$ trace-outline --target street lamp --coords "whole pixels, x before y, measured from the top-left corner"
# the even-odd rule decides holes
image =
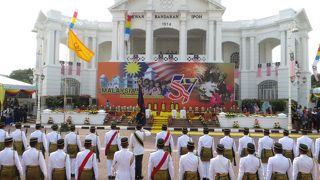
[[[36,78],[37,82],[37,116],[36,123],[41,123],[41,103],[42,87],[42,83],[45,77],[45,75],[43,75],[43,74],[39,72],[35,72],[35,74],[34,74]]]
[[[292,112],[291,108],[292,106],[291,83],[293,79],[292,78],[294,77],[291,77],[291,67],[289,66],[293,66],[292,63],[296,63],[294,61],[294,51],[292,51],[292,42],[290,43],[289,42],[290,48],[290,52],[289,54],[290,60],[288,68],[288,121],[287,128],[288,130],[292,130]],[[294,42],[295,44],[295,38],[296,37],[292,38],[292,35],[300,30],[296,27],[296,25],[294,21],[292,25],[292,26],[289,32],[290,32],[290,36],[289,40],[290,38],[291,42],[293,38],[293,44]]]

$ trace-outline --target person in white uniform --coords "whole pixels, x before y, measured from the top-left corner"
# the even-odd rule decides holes
[[[75,132],[75,125],[71,125],[70,127],[70,131],[65,137],[65,142],[64,151],[69,155],[70,161],[71,173],[71,177],[75,177],[75,162],[77,154],[82,149],[81,147],[81,143],[79,135]]]
[[[246,149],[248,155],[244,157],[240,158],[239,172],[238,176],[238,180],[244,180],[259,179],[263,180],[264,179],[263,174],[263,172],[260,159],[259,158],[255,156],[255,145],[252,143],[248,143],[245,149]]]
[[[283,156],[283,149],[282,144],[278,143],[276,143],[275,142],[274,147],[275,156],[269,158],[267,167],[266,180],[274,180],[278,179],[285,180],[293,180],[293,176],[292,178],[293,173],[293,169],[292,164],[290,159]]]
[[[99,179],[98,168],[97,158],[95,153],[91,149],[92,144],[91,139],[86,139],[84,145],[85,149],[77,154],[76,160],[75,171],[75,179],[78,180],[97,180]]]
[[[233,138],[231,138],[230,134],[231,130],[229,129],[224,129],[223,131],[225,136],[224,137],[220,139],[220,144],[223,144],[224,146],[224,151],[223,156],[230,160],[232,163],[233,161],[234,166],[236,166],[235,154],[236,150],[236,146],[235,142]]]
[[[314,155],[315,159],[319,165],[320,163],[320,138],[317,138],[315,142],[315,151]]]
[[[298,157],[299,155],[298,153],[299,151],[298,147],[299,149],[300,144],[304,144],[308,146],[308,150],[307,155],[312,158],[315,156],[313,155],[317,153],[314,152],[314,141],[307,135],[308,131],[306,130],[302,130],[302,132],[303,136],[302,136],[298,138],[297,139],[296,149],[297,155]]]
[[[13,138],[13,148],[16,152],[17,151],[20,161],[23,153],[27,148],[27,140],[25,132],[21,130],[21,123],[19,122],[18,121],[15,125],[16,130],[12,132],[10,136]]]
[[[112,172],[114,173],[115,177],[116,180],[135,180],[135,158],[133,153],[129,151],[128,146],[128,139],[127,137],[123,137],[121,140],[121,147],[122,147],[120,151],[115,152],[112,167]]]
[[[217,156],[216,157],[211,159],[210,161],[209,174],[209,178],[210,180],[219,179],[231,180],[235,180],[235,177],[234,172],[232,166],[233,168],[231,161],[223,156],[224,150],[224,145],[222,144],[218,144],[216,148],[217,154]]]
[[[316,180],[318,172],[317,171],[317,166],[313,159],[307,156],[306,154],[308,150],[308,146],[304,144],[300,144],[299,146],[300,156],[295,158],[293,162],[293,179],[296,180]]]
[[[61,137],[59,133],[57,132],[58,128],[59,128],[57,124],[53,124],[51,127],[52,131],[53,132],[51,132],[46,135],[48,146],[47,148],[49,152],[49,157],[51,153],[56,151],[58,149],[57,147],[57,143],[58,139],[61,139]]]
[[[70,161],[69,155],[65,153],[63,149],[64,147],[64,139],[59,139],[57,142],[57,151],[51,153],[49,158],[48,167],[48,179],[51,180],[71,180],[71,176]]]
[[[159,138],[158,140],[157,138],[157,151],[150,154],[148,166],[148,176],[147,180],[173,180],[174,178],[174,174],[173,161],[171,156],[169,152],[163,150],[165,144],[163,139]]]
[[[289,136],[289,132],[288,130],[284,130],[283,133],[284,137],[280,138],[278,142],[282,144],[284,153],[284,155],[286,158],[290,158],[290,159],[292,162],[295,156],[296,158],[295,151],[296,153],[296,149],[295,145],[296,147],[295,141],[291,138]]]
[[[251,144],[255,145],[254,139],[249,136],[249,128],[244,128],[243,133],[244,134],[243,137],[239,138],[238,154],[240,158],[242,157],[246,157],[248,155],[247,151],[246,147],[247,148],[248,143],[253,143]]]
[[[35,129],[36,127],[36,130],[30,134],[30,139],[33,138],[37,138],[37,144],[36,149],[41,151],[42,152],[44,157],[45,157],[45,153],[48,152],[47,149],[48,145],[47,147],[47,141],[45,133],[43,133],[41,129],[42,129],[42,125],[40,124],[36,124]]]
[[[204,135],[200,137],[198,143],[198,147],[197,152],[200,157],[201,161],[203,165],[203,178],[204,180],[208,180],[209,178],[209,173],[210,159],[213,158],[214,151],[214,138],[210,136],[209,135],[209,129],[206,127],[204,127],[203,131]]]
[[[5,138],[9,136],[8,134],[9,133],[4,130],[5,126],[5,123],[4,122],[0,122],[0,151],[4,149],[5,148],[4,144]]]
[[[115,122],[111,122],[111,130],[105,133],[105,139],[104,137],[105,147],[105,155],[107,158],[107,174],[109,179],[114,179],[115,177],[113,176],[111,168],[112,166],[115,152],[119,151],[121,149],[120,140],[120,135]]]
[[[5,149],[0,152],[0,168],[1,166],[0,175],[0,179],[6,180],[17,179],[17,178],[21,179],[23,176],[23,170],[18,155],[16,151],[12,150],[13,138],[11,137],[6,137],[4,143]]]
[[[188,151],[187,146],[188,142],[192,142],[192,138],[188,135],[188,130],[187,128],[183,128],[182,131],[183,135],[180,136],[177,140],[177,151],[180,158],[183,155],[188,153]]]
[[[135,156],[135,177],[137,180],[142,179],[143,179],[142,172],[142,165],[144,150],[144,141],[146,137],[151,135],[152,134],[148,131],[144,129],[143,129],[141,124],[138,124],[136,127],[136,131],[130,135],[130,142],[129,146],[132,150]]]
[[[92,143],[91,150],[93,150],[95,152],[97,160],[98,160],[99,163],[100,161],[100,153],[101,145],[99,137],[97,133],[96,132],[95,126],[91,126],[90,129],[90,133],[87,135],[86,135],[85,139],[90,139]]]
[[[174,143],[172,135],[171,136],[170,131],[167,130],[167,126],[168,125],[164,124],[162,126],[162,131],[158,133],[157,132],[156,139],[156,146],[157,148],[157,143],[158,139],[163,139],[164,141],[164,149],[162,150],[169,152],[171,154],[173,150],[174,146]]]
[[[22,164],[21,162],[24,171],[23,174],[25,175],[25,179],[28,180],[43,180],[47,178],[47,170],[46,163],[44,159],[44,157],[41,151],[37,149],[36,149],[38,141],[39,140],[35,137],[31,137],[30,140],[29,145],[30,143],[30,148],[23,153],[22,158]]]
[[[202,174],[202,170],[203,170],[201,161],[199,157],[194,154],[194,151],[195,147],[194,142],[190,141],[187,143],[187,147],[188,153],[180,157],[179,166],[179,180],[202,180],[203,175]]]
[[[258,140],[258,157],[261,159],[263,171],[264,176],[266,176],[267,167],[268,159],[274,155],[273,150],[274,140],[269,136],[270,132],[269,129],[264,129],[264,136]]]

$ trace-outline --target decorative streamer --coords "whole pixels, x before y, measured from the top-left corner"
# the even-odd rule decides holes
[[[125,41],[129,41],[131,32],[131,27],[132,15],[130,15],[128,14],[126,18],[125,27]]]
[[[262,69],[262,64],[258,64],[257,77],[261,77],[262,73],[261,67]]]
[[[64,61],[60,61],[61,67],[61,75],[65,75],[65,66],[64,63],[65,65]]]
[[[317,69],[317,65],[320,59],[320,45],[319,45],[317,53],[314,61],[312,67],[313,71],[313,75],[314,75],[316,81],[319,81],[318,76]]]
[[[79,62],[77,62],[77,66],[76,73],[77,76],[80,76],[81,63]]]
[[[73,29],[77,19],[78,12],[76,11],[75,11],[71,20],[71,22],[69,26],[70,29]]]
[[[267,63],[266,76],[271,76],[271,63]]]
[[[278,76],[278,72],[280,64],[280,62],[276,62],[275,65],[276,65],[275,68],[275,75]]]
[[[294,58],[295,60],[294,54],[292,51],[290,54],[290,63],[289,61],[290,65],[289,63],[290,67],[290,77],[295,77],[295,62]]]
[[[72,75],[72,68],[73,62],[69,62],[68,67],[68,75]]]

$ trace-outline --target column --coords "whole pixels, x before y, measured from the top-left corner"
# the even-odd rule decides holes
[[[97,54],[96,45],[96,37],[92,37],[92,48],[91,49],[95,54],[92,59],[91,62],[91,67],[92,69],[96,69],[96,63],[97,59],[96,61],[97,56],[96,52]]]
[[[302,46],[302,60],[301,58],[302,64],[301,62],[302,67],[301,67],[303,71],[306,71],[307,73],[309,65],[308,49],[308,38],[306,34],[305,36],[301,38]]]
[[[255,43],[254,45],[255,41],[255,37],[250,37],[250,70],[254,70],[256,68],[255,65],[255,51],[254,53],[255,49],[255,45],[254,47]]]
[[[281,44],[281,59],[280,66],[284,67],[285,66],[287,65],[287,44],[286,37],[286,33],[285,31],[281,31],[281,38],[280,36]]]
[[[55,39],[54,30],[49,30],[48,29],[47,34],[46,38],[47,36],[46,52],[46,65],[50,65],[54,64],[54,56],[55,42],[54,44]]]
[[[221,40],[222,34],[221,26],[222,22],[218,20],[217,22],[216,20],[216,24],[215,41],[215,61],[220,62],[224,61],[222,59],[222,44]]]
[[[152,60],[153,50],[153,38],[152,25],[152,21],[149,19],[147,19],[146,24],[146,47],[145,45],[146,51],[146,61],[150,61]]]
[[[241,40],[241,58],[240,62],[241,68],[242,70],[246,70],[247,68],[246,48],[246,37],[242,37]]]
[[[38,32],[36,39],[37,38],[36,54],[37,55],[36,58],[37,56],[36,63],[36,69],[37,71],[40,67],[42,63],[43,51],[43,47],[42,32]]]
[[[213,20],[209,20],[208,37],[208,53],[207,51],[208,58],[208,62],[212,62],[215,61],[214,58],[214,22]]]
[[[111,61],[117,61],[118,59],[118,50],[117,52],[118,48],[118,22],[114,20],[113,22],[112,31],[112,54],[111,58],[112,57]]]
[[[89,41],[88,37],[84,36],[83,40],[84,38],[84,43],[88,48],[88,43],[89,45],[88,41]],[[89,69],[89,63],[83,61],[83,63],[84,65],[83,64],[84,69]]]
[[[180,62],[183,62],[187,60],[187,37],[186,22],[185,20],[181,20],[180,22],[180,26],[179,41],[179,46]]]
[[[60,31],[56,30],[55,33],[55,45],[54,60],[54,64],[59,65],[60,65],[59,62],[59,58],[60,52],[59,54],[60,40]]]
[[[125,56],[124,54],[125,50],[124,41],[124,25],[125,21],[123,20],[122,19],[119,23],[119,50],[118,48],[119,54],[119,61],[123,61],[125,60]]]

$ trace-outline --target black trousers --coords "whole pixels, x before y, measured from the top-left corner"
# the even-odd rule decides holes
[[[142,171],[142,166],[143,154],[141,155],[136,155],[135,158],[135,177],[137,178],[141,177]]]

